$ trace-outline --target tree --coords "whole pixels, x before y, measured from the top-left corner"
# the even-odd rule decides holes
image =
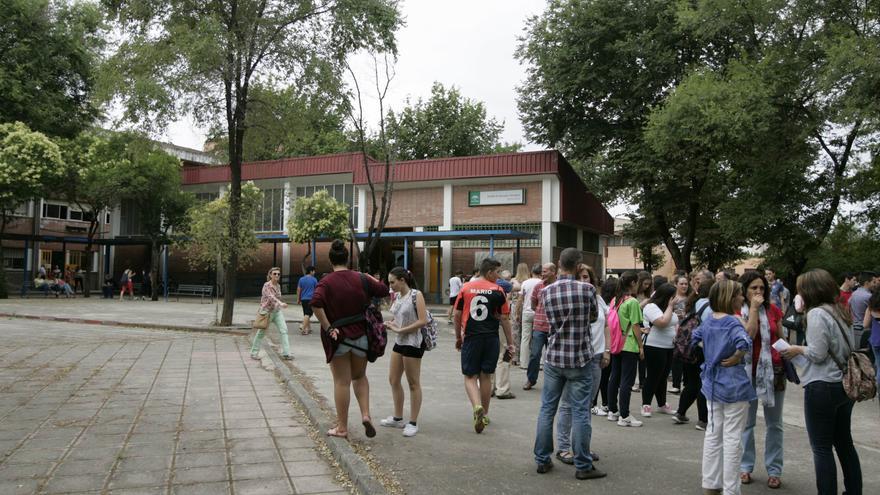
[[[311,254],[311,242],[320,237],[349,240],[350,211],[349,207],[330,196],[326,190],[320,190],[311,196],[298,198],[294,204],[294,209],[287,226],[291,240],[297,243],[309,243],[309,249],[302,261],[303,273],[305,273],[305,261]]]
[[[214,268],[219,263],[223,270],[230,270],[234,259],[244,267],[256,260],[259,241],[255,235],[256,219],[254,215],[243,215],[238,225],[240,230],[234,236],[229,234],[228,228],[231,211],[229,194],[225,194],[216,200],[193,207],[188,211],[185,234],[177,239],[177,245],[184,249],[190,265],[195,268]],[[262,204],[262,193],[251,181],[242,185],[242,209],[251,212],[256,211]],[[225,293],[235,292],[235,287],[225,286]],[[226,325],[221,320],[220,325]]]
[[[231,174],[227,233],[233,250],[229,253],[225,281],[226,288],[221,323],[228,326],[232,319],[239,255],[234,249],[241,245],[239,237],[243,221],[241,173],[249,109],[253,101],[252,84],[273,84],[282,79],[281,74],[295,74],[310,66],[313,59],[326,61],[338,69],[347,54],[364,48],[395,52],[394,33],[402,23],[395,0],[326,0],[319,2],[300,0],[241,0],[234,2],[202,2],[155,0],[134,1],[104,0],[116,25],[125,35],[104,70],[106,94],[118,95],[125,109],[124,116],[128,121],[146,123],[146,127],[161,126],[184,111],[193,114],[198,121],[209,126],[221,122],[225,125]]]
[[[195,201],[194,195],[181,189],[181,165],[180,160],[161,149],[155,143],[142,139],[138,139],[131,142],[126,150],[129,159],[124,169],[120,171],[120,179],[125,186],[125,198],[131,200],[138,214],[142,235],[149,239],[151,251],[151,300],[158,301],[159,262],[161,246],[172,243],[171,233],[178,233],[184,229],[189,218],[187,213]]]
[[[407,98],[407,106],[398,114],[389,110],[387,118],[388,133],[394,140],[394,148],[397,158],[403,160],[412,160],[458,156],[466,156],[519,151],[521,144],[504,144],[500,140],[504,125],[493,118],[487,118],[485,104],[463,97],[455,86],[448,89],[438,82],[432,85],[430,98],[426,102],[420,98],[414,103]]]
[[[13,220],[12,215],[21,205],[30,200],[39,197],[55,183],[61,174],[62,165],[61,154],[57,145],[41,133],[32,131],[23,123],[18,122],[11,124],[0,124],[0,236],[5,232],[6,228]],[[0,266],[0,298],[8,297],[6,284],[5,267]],[[0,260],[3,260],[3,245],[0,241]]]
[[[99,113],[92,100],[96,67],[104,42],[100,9],[90,2],[67,2],[43,0],[6,0],[0,3],[0,122],[24,122],[33,130],[52,136],[73,137],[92,122]]]

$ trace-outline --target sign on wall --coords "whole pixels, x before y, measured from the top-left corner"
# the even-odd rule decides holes
[[[469,191],[469,207],[479,206],[508,205],[525,204],[525,189],[512,189],[510,190],[476,191]]]

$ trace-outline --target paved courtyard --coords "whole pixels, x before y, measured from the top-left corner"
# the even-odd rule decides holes
[[[265,371],[247,355],[247,341],[241,336],[134,329],[0,318],[0,495],[77,493],[102,494],[268,494],[347,493],[347,489],[335,479],[335,470],[318,452],[307,428],[274,373]]]

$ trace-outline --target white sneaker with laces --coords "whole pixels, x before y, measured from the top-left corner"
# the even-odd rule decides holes
[[[651,417],[652,415],[652,407],[649,405],[643,405],[641,409],[641,416],[646,417]]]
[[[663,414],[671,415],[675,413],[675,410],[668,404],[666,404],[659,408],[658,407],[658,411]]]
[[[599,406],[597,407],[597,411],[595,414],[598,416],[608,416],[609,412],[608,413],[608,408],[605,406]]]
[[[594,415],[598,415],[598,408],[594,406],[594,407],[591,408],[591,414]]]
[[[407,423],[404,428],[403,433],[402,433],[404,437],[412,437],[416,435],[418,431],[418,426],[410,423]]]
[[[617,421],[619,418],[619,413],[611,412],[609,411],[607,415],[607,420],[610,421]]]
[[[637,420],[631,416],[625,418],[621,418],[617,421],[617,425],[623,427],[641,427],[644,422]]]
[[[395,420],[393,416],[388,416],[388,417],[380,420],[380,425],[387,427],[404,428],[407,424],[403,419],[399,420]]]

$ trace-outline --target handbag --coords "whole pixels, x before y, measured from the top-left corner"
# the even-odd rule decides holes
[[[263,330],[268,329],[269,321],[269,312],[262,310],[259,310],[255,319],[252,325],[252,329]]]
[[[387,341],[387,331],[384,325],[384,320],[380,311],[374,304],[370,295],[368,283],[364,274],[360,273],[360,277],[365,295],[367,301],[362,312],[358,314],[342,318],[332,322],[326,332],[328,332],[333,329],[359,322],[364,322],[365,326],[365,334],[368,341],[368,345],[366,349],[354,345],[348,342],[342,341],[338,345],[345,345],[349,347],[366,353],[369,362],[375,362],[377,358],[383,356]]]
[[[836,356],[831,351],[829,354],[843,374],[842,384],[847,397],[856,403],[874,398],[877,394],[876,371],[864,351],[852,349],[847,334],[847,330],[842,326],[837,318],[828,310],[823,308],[837,324],[841,331],[841,336],[846,346],[847,357],[845,363],[838,361]]]

